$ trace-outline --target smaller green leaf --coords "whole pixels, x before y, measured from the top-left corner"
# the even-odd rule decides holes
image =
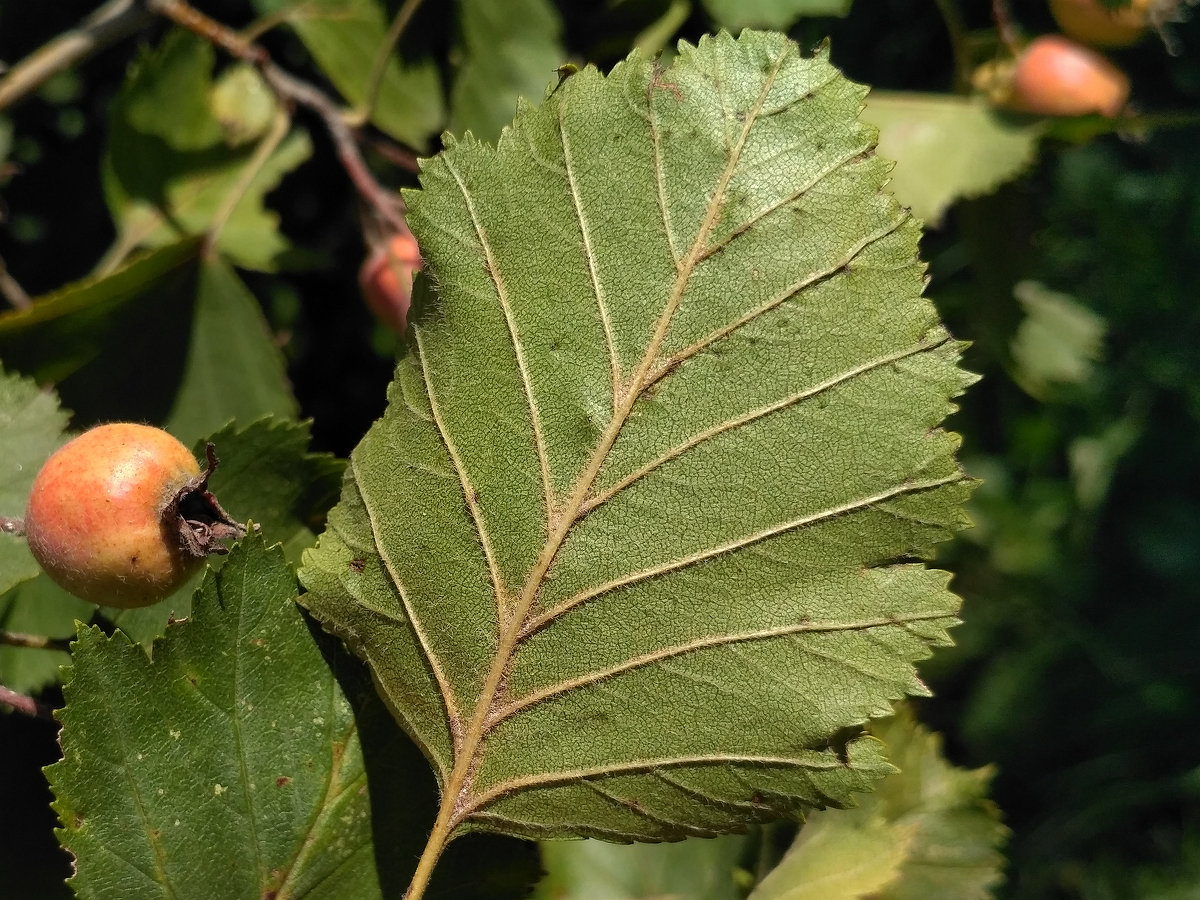
[[[747,27],[757,27],[785,31],[800,18],[818,16],[846,16],[853,0],[702,0],[704,6],[716,26],[735,32]]]
[[[344,462],[329,455],[309,453],[310,431],[307,423],[266,418],[240,429],[232,423],[210,436],[220,461],[209,485],[226,510],[238,521],[255,521],[266,540],[282,543],[286,559],[295,564],[305,548],[315,543],[315,536],[340,490]],[[191,595],[199,582],[198,578],[162,602],[143,609],[105,611],[107,617],[136,642],[146,645],[164,632],[170,617],[187,617],[191,608]],[[196,457],[203,458],[204,439],[195,443]],[[209,565],[219,569],[225,558],[211,556]]]
[[[0,517],[22,517],[33,481],[44,460],[61,444],[69,416],[59,406],[55,395],[43,391],[31,380],[7,373],[0,367]],[[0,533],[0,596],[22,581],[35,577],[41,571],[23,539]]]
[[[94,606],[69,594],[42,573],[33,578],[22,582],[0,596],[0,629],[55,639],[67,639],[75,634],[77,620],[89,621],[95,610]],[[0,645],[0,683],[13,690],[24,693],[35,693],[58,680],[60,667],[70,663],[69,653],[55,650]]]
[[[72,885],[79,897],[259,898],[264,896],[366,898],[380,896],[372,845],[372,818],[355,714],[294,603],[296,581],[279,548],[266,548],[262,537],[250,536],[231,555],[223,571],[209,576],[198,595],[193,620],[176,626],[156,648],[153,662],[121,633],[109,638],[93,627],[80,629],[61,713],[64,760],[47,768],[63,827],[58,834],[77,859]]]
[[[686,898],[690,900],[738,900],[742,895],[736,884],[733,873],[746,844],[745,836],[733,835],[710,839],[689,839],[675,843],[619,845],[593,840],[542,842],[542,862],[547,873],[534,896],[536,900],[640,900],[654,898]]]
[[[565,61],[567,54],[561,42],[562,23],[558,12],[548,0],[519,0],[499,5],[489,0],[459,0],[461,38],[459,53],[463,61],[457,75],[451,97],[450,130],[459,133],[470,130],[480,140],[495,141],[513,116],[519,97],[540,101],[557,67]]]
[[[384,5],[378,0],[253,0],[253,6],[262,15],[279,15],[294,30],[323,72],[351,105],[361,106],[365,100],[377,55],[386,42],[389,24]],[[372,123],[393,137],[419,149],[425,149],[430,137],[437,133],[445,119],[442,91],[437,65],[431,57],[414,58],[393,53],[387,64],[371,119]],[[418,41],[406,39],[406,46],[418,45]]]
[[[888,823],[879,818],[848,818],[840,821],[830,816],[833,821],[806,825],[788,854],[751,895],[751,900],[865,900],[876,897],[900,877],[901,868],[915,837],[915,828]]]
[[[959,199],[985,195],[1023,172],[1034,160],[1042,126],[1037,124],[1015,125],[1001,118],[980,98],[932,94],[906,94],[871,91],[861,118],[879,128],[878,153],[897,162],[890,186],[897,198],[930,224],[936,224],[947,208]]]
[[[265,81],[255,68],[248,64],[237,64],[223,71],[209,92],[209,107],[212,115],[221,126],[224,139],[230,146],[239,146],[264,136],[278,108],[278,101]]]
[[[1003,859],[998,850],[1007,833],[994,806],[987,798],[990,769],[966,770],[951,766],[942,756],[940,738],[920,727],[906,709],[893,719],[871,724],[873,732],[886,743],[889,757],[900,771],[881,781],[875,793],[863,795],[858,809],[822,811],[812,814],[786,857],[752,894],[750,900],[983,900],[1001,879]]]
[[[218,258],[201,263],[186,361],[170,413],[165,420],[166,427],[188,444],[234,420],[249,421],[268,415],[295,417],[299,411],[286,376],[284,357],[275,342],[257,302],[228,263]]]
[[[1044,399],[1056,388],[1082,384],[1089,378],[1102,355],[1106,325],[1105,320],[1069,295],[1053,291],[1038,282],[1024,281],[1016,285],[1013,292],[1026,313],[1012,341],[1011,350],[1016,368],[1014,378],[1021,387],[1034,397]]]
[[[121,235],[112,255],[119,256],[139,247],[156,247],[178,241],[181,236],[208,232],[231,199],[240,195],[219,236],[218,247],[242,267],[273,272],[291,248],[278,232],[278,215],[264,208],[264,197],[284,176],[311,155],[311,144],[305,132],[295,132],[286,138],[244,184],[255,146],[229,146],[228,123],[221,108],[214,109],[212,71],[216,59],[211,45],[187,33],[175,31],[134,66],[111,111],[108,146],[103,166],[104,191]]]

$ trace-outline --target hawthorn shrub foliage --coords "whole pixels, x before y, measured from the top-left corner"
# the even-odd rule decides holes
[[[986,795],[990,771],[955,769],[900,702],[928,692],[913,665],[947,643],[960,603],[928,558],[962,526],[974,483],[955,458],[959,438],[941,425],[973,378],[924,291],[920,215],[937,220],[959,197],[989,192],[1029,164],[1045,123],[997,117],[980,97],[874,94],[837,71],[825,45],[809,52],[780,32],[724,31],[654,54],[682,24],[669,9],[609,71],[565,62],[559,13],[541,2],[457,5],[450,70],[402,41],[394,54],[383,7],[361,0],[300,5],[262,0],[254,11],[288,27],[280,58],[303,48],[347,109],[309,100],[279,65],[202,28],[150,31],[109,111],[100,181],[116,237],[91,273],[0,317],[2,514],[19,515],[37,469],[72,428],[115,418],[159,423],[201,453],[210,440],[222,459],[210,485],[233,518],[259,526],[171,597],[146,609],[92,608],[50,582],[15,535],[0,542],[0,626],[35,640],[0,646],[0,684],[51,699],[61,677],[61,759],[47,769],[61,845],[74,857],[68,887],[80,896],[593,896],[986,898],[999,880],[1003,825]],[[375,327],[375,349],[398,360],[381,415],[344,458],[314,451],[287,373],[334,344],[298,318],[283,274],[328,268],[319,251],[282,229],[272,204],[317,161],[335,165],[329,134],[358,190],[364,233],[409,247],[401,290],[419,267],[407,315]],[[401,204],[371,173],[406,159],[399,142],[426,153]],[[370,326],[351,276],[339,305],[356,330]],[[981,164],[934,158],[958,134]],[[932,148],[898,126],[917,118],[939,135]]]

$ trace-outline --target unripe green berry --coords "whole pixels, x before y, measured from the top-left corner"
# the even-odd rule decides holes
[[[210,444],[208,470],[203,473],[189,450],[165,431],[141,424],[116,423],[95,427],[64,445],[47,460],[35,479],[25,514],[25,533],[32,552],[48,575],[70,593],[97,604],[128,608],[147,606],[175,592],[202,564],[207,554],[225,552],[221,539],[241,536],[245,530],[227,516],[207,489],[207,479],[217,463]]]

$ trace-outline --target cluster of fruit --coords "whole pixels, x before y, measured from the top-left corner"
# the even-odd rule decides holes
[[[1056,116],[1101,115],[1114,118],[1126,109],[1131,88],[1127,74],[1095,48],[1118,48],[1131,46],[1175,17],[1183,0],[1132,0],[1125,6],[1112,7],[1103,0],[1049,0],[1049,8],[1063,33],[1043,35],[1030,42],[1014,59],[989,64],[976,71],[975,83],[998,107],[1037,115]]]

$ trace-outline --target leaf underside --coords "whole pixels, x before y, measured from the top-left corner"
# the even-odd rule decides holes
[[[945,641],[958,605],[945,576],[916,562],[959,526],[970,483],[955,461],[956,437],[937,428],[972,377],[957,368],[959,349],[923,298],[918,226],[883,189],[890,166],[872,154],[874,130],[857,121],[865,90],[839,76],[823,52],[808,60],[783,36],[746,32],[685,45],[669,70],[634,54],[606,77],[589,68],[565,80],[538,109],[523,105],[496,149],[467,136],[422,167],[422,189],[407,198],[437,298],[415,328],[414,352],[400,363],[387,412],[357,448],[326,534],[305,558],[303,603],[370,663],[382,694],[436,768],[453,834],[480,828],[533,837],[594,836],[623,841],[715,834],[815,806],[844,805],[890,768],[857,726],[906,694],[924,691],[911,663]]]

